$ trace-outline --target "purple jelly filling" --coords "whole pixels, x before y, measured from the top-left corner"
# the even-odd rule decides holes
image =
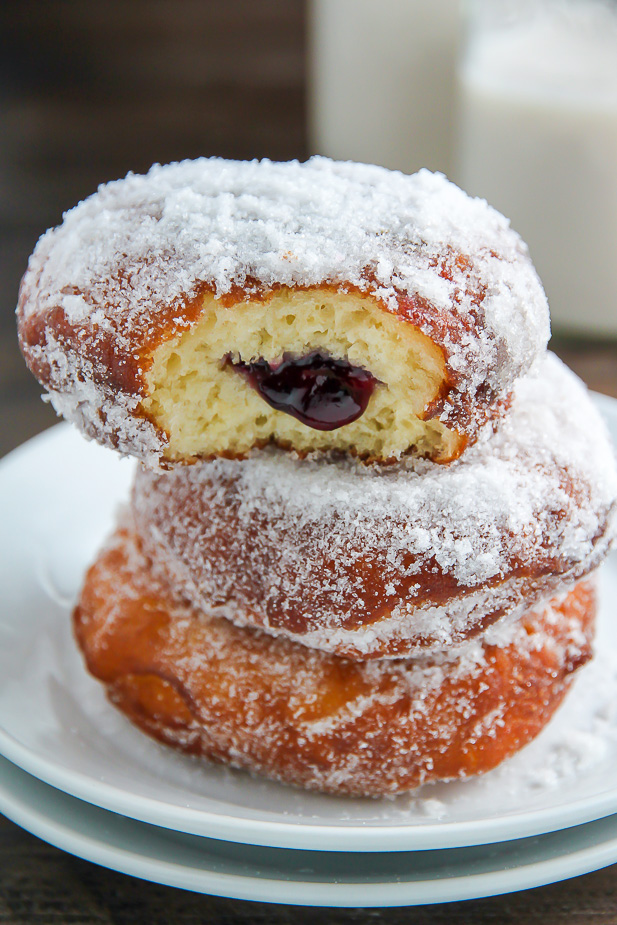
[[[327,356],[319,352],[313,352],[298,358],[284,357],[282,361],[272,364],[262,359],[247,363],[242,361],[234,362],[229,357],[227,361],[238,372],[245,376],[248,382],[270,406],[294,417],[311,428],[327,431],[334,430],[358,419],[365,411],[377,380],[367,370],[351,365],[348,361]]]

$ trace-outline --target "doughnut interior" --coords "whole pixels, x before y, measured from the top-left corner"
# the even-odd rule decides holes
[[[272,443],[302,452],[327,449],[350,451],[362,458],[388,460],[410,452],[444,462],[459,455],[467,441],[461,434],[437,420],[425,419],[449,385],[443,352],[428,335],[384,309],[373,296],[324,288],[292,289],[282,287],[260,298],[251,298],[231,304],[206,292],[200,317],[189,330],[155,348],[146,380],[148,395],[141,404],[148,417],[168,435],[167,459],[221,455],[242,456],[254,447]],[[301,358],[316,352],[370,372],[377,382],[366,409],[357,420],[328,431],[318,430],[267,403],[232,363],[264,360],[274,365],[284,357]]]
[[[451,651],[448,656],[389,661],[355,662],[248,629],[239,628],[223,618],[210,617],[175,599],[170,590],[153,578],[148,561],[131,531],[120,530],[90,569],[74,615],[75,634],[90,672],[104,684],[111,700],[137,726],[160,741],[184,751],[254,771],[290,783],[337,794],[375,795],[407,791],[426,781],[461,778],[489,770],[538,735],[562,700],[575,670],[589,659],[595,608],[593,583],[583,582],[569,593],[526,613],[499,646],[475,642]]]

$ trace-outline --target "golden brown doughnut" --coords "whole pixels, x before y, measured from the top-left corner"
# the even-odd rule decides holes
[[[21,285],[18,313],[21,346],[28,365],[47,389],[55,409],[77,423],[89,436],[156,466],[220,455],[236,457],[269,443],[302,452],[337,449],[368,460],[391,461],[411,453],[444,462],[458,457],[486,421],[502,413],[513,385],[543,351],[549,334],[547,302],[524,245],[501,215],[428,170],[410,177],[378,167],[313,159],[306,163],[232,162],[212,158],[153,168],[149,173],[108,184],[69,213],[39,241]]]
[[[558,707],[577,668],[589,659],[595,606],[592,584],[584,582],[568,593],[527,613],[494,645],[475,640],[444,656],[391,661],[354,662],[273,637],[256,630],[238,628],[225,619],[207,616],[176,600],[162,583],[155,579],[131,529],[120,529],[89,571],[74,616],[75,633],[89,670],[105,685],[110,700],[144,731],[170,746],[301,786],[339,794],[376,795],[410,790],[425,781],[459,778],[488,771],[536,737]]]
[[[284,453],[262,451],[245,460],[214,460],[161,473],[143,468],[137,473],[132,502],[133,520],[156,573],[198,609],[226,617],[241,626],[256,626],[316,648],[357,659],[405,656],[455,645],[503,619],[517,619],[526,609],[573,584],[603,561],[617,532],[617,476],[612,449],[602,421],[579,380],[551,355],[534,372],[517,383],[510,411],[495,433],[488,434],[448,467],[424,461],[385,468],[367,467],[349,459],[294,460]]]

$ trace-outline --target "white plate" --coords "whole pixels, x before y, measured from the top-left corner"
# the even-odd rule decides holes
[[[617,861],[617,815],[560,832],[488,846],[429,851],[355,854],[256,847],[178,833],[113,814],[54,789],[0,758],[0,812],[41,838],[73,854],[112,869],[144,879],[197,892],[240,899],[314,906],[399,906],[464,900],[534,887],[583,874]]]
[[[598,657],[577,679],[573,693],[550,725],[534,743],[490,774],[467,782],[429,786],[397,800],[341,799],[308,793],[211,764],[200,763],[160,746],[132,728],[107,702],[97,682],[87,675],[70,637],[69,612],[84,570],[112,522],[117,503],[126,497],[133,465],[84,440],[64,424],[25,445],[0,463],[0,509],[3,513],[0,564],[3,607],[0,617],[0,752],[31,774],[76,797],[136,819],[185,832],[256,845],[338,851],[393,851],[484,844],[557,830],[617,812],[617,622],[613,617],[617,592],[617,559],[604,568]],[[603,400],[601,404],[617,434],[617,402]]]

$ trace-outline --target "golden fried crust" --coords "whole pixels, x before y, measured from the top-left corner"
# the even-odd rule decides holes
[[[546,597],[575,576],[567,574],[573,563],[538,544],[533,557],[520,556],[511,531],[499,539],[513,547],[506,571],[468,588],[443,569],[435,555],[418,551],[410,544],[393,567],[393,553],[406,526],[387,517],[364,518],[366,531],[373,531],[372,542],[366,540],[339,515],[324,516],[321,522],[306,524],[292,512],[268,507],[266,491],[263,504],[249,512],[243,486],[230,475],[227,481],[214,472],[212,481],[195,469],[162,474],[143,469],[138,472],[133,495],[133,513],[139,534],[159,576],[199,607],[222,614],[239,625],[258,627],[349,658],[362,659],[402,656],[457,644],[478,634],[504,616],[526,609],[530,603]],[[362,510],[350,510],[349,519],[355,529],[363,515]]]
[[[110,700],[146,733],[173,747],[301,786],[338,794],[375,795],[410,790],[425,781],[460,778],[490,770],[537,735],[560,704],[575,670],[589,659],[596,601],[590,583],[582,583],[564,597],[525,614],[509,640],[500,646],[478,643],[464,648],[447,660],[424,659],[358,663],[304,647],[204,615],[175,600],[164,586],[155,579],[134,535],[121,529],[88,572],[74,616],[75,635],[90,672],[106,686]]]

